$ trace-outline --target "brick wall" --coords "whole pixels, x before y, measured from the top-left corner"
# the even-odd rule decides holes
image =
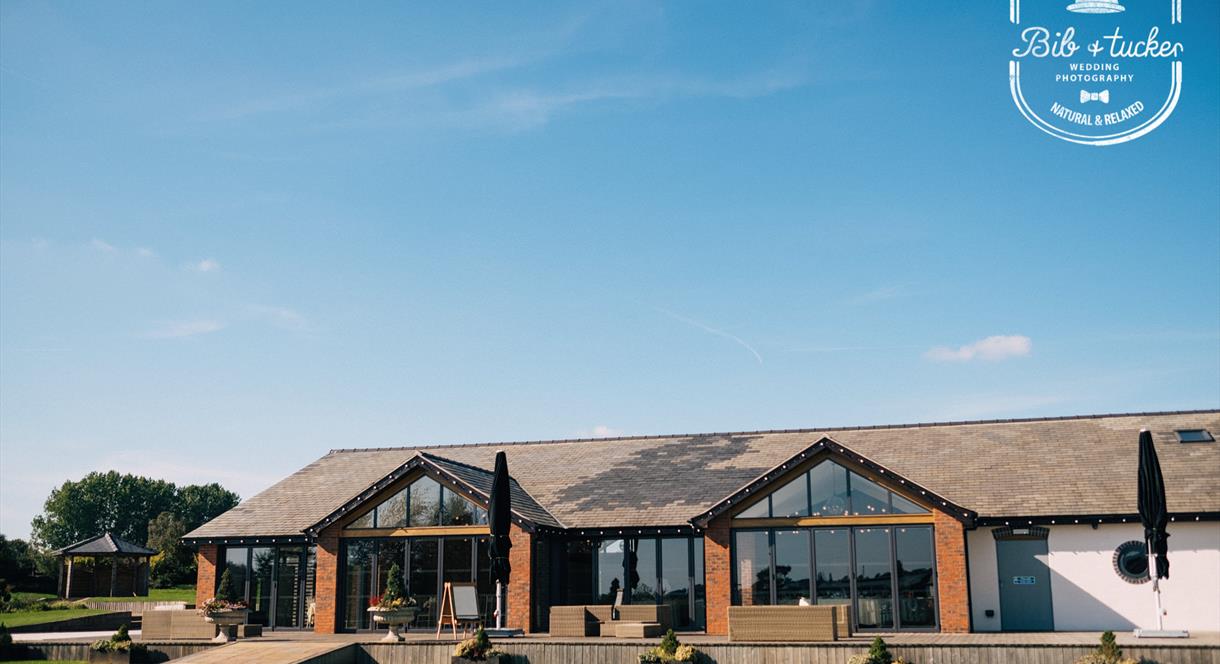
[[[934,521],[938,592],[941,631],[948,633],[965,633],[970,631],[969,607],[964,525],[949,515],[933,509]]]
[[[510,529],[510,537],[512,544],[509,554],[511,569],[510,581],[507,590],[507,613],[505,627],[518,628],[530,633],[532,627],[530,619],[532,607],[531,597],[532,537],[513,523]]]
[[[729,550],[730,532],[727,517],[713,522],[705,532],[704,539],[707,634],[712,635],[728,635],[728,610],[731,600],[730,548]]]
[[[339,590],[338,586],[339,538],[337,525],[319,533],[317,538],[315,584],[315,615],[314,632],[321,634],[336,634],[338,617],[337,612]]]
[[[217,580],[217,573],[219,546],[212,544],[201,544],[196,555],[197,570],[196,598],[195,603],[197,607],[207,600],[214,597]]]

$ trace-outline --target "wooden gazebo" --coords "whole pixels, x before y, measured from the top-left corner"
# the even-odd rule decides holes
[[[148,595],[149,571],[149,559],[156,551],[115,537],[109,533],[104,533],[56,551],[56,555],[60,557],[58,590],[63,598],[99,596],[144,596]]]

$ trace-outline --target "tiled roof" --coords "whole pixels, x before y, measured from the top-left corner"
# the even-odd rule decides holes
[[[114,536],[109,533],[104,533],[66,547],[55,552],[58,555],[88,555],[109,554],[150,555],[157,554],[156,550],[128,542]]]
[[[1165,477],[1170,512],[1220,512],[1220,443],[1179,444],[1174,430],[1203,428],[1220,434],[1220,410],[1040,419],[623,438],[334,451],[188,535],[192,538],[297,535],[421,451],[468,467],[491,470],[497,448],[506,451],[511,475],[542,509],[567,528],[593,528],[688,525],[690,519],[825,436],[831,438],[982,517],[1135,514],[1138,432],[1143,427],[1152,430]]]

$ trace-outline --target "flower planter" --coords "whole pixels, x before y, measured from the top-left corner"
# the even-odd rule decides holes
[[[508,664],[509,660],[508,655],[493,655],[481,660],[474,660],[463,657],[451,656],[451,664]]]
[[[219,643],[226,643],[234,640],[230,633],[230,628],[245,623],[249,612],[247,609],[233,609],[205,614],[204,619],[208,622],[216,624],[219,628],[219,632],[213,641]]]
[[[413,621],[418,613],[415,607],[386,610],[371,606],[368,610],[375,623],[385,624],[388,628],[387,635],[381,640],[387,642],[397,642],[403,640],[398,630],[402,625],[406,625]]]

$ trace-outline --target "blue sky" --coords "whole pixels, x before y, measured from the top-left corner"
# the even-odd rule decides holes
[[[1186,2],[1183,100],[1167,124],[1133,143],[1098,149],[1056,141],[1027,124],[1009,98],[1006,71],[1012,32],[1005,3],[824,2],[549,5],[362,4],[359,14],[321,3],[55,3],[9,0],[0,8],[0,532],[23,537],[51,487],[92,470],[120,469],[185,482],[219,481],[247,497],[334,447],[733,430],[1218,407],[1220,391],[1220,4]]]

